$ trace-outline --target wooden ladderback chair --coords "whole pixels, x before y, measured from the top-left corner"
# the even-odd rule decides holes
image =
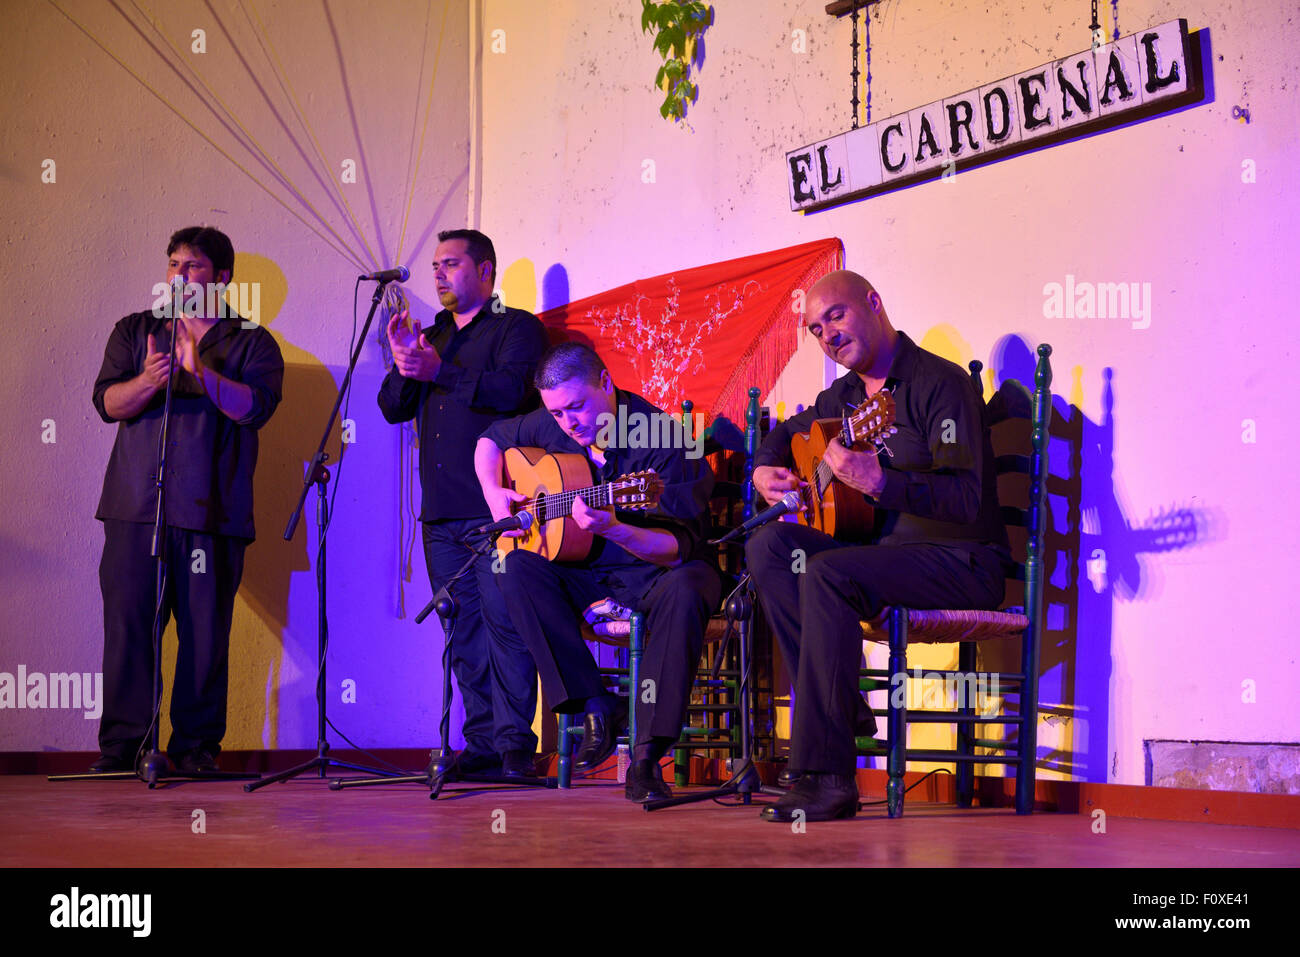
[[[887,739],[858,738],[859,754],[885,755],[888,770],[887,801],[889,817],[902,816],[904,805],[904,773],[908,761],[955,762],[958,805],[968,807],[972,804],[975,764],[1003,763],[1016,768],[1016,811],[1021,814],[1032,813],[1035,787],[1039,649],[1043,630],[1044,552],[1049,427],[1051,415],[1051,346],[1039,345],[1033,394],[1017,381],[1007,379],[985,406],[985,424],[989,428],[998,478],[999,503],[1013,551],[1006,596],[1000,610],[922,610],[893,607],[878,621],[863,623],[864,639],[889,644],[888,670],[863,670],[859,685],[863,691],[887,690]],[[958,689],[961,705],[956,711],[907,709],[907,649],[910,644],[959,642],[958,671],[926,671],[926,677],[938,676]],[[1020,671],[978,675],[976,650],[979,641],[1021,640]],[[978,713],[969,695],[977,676],[1018,692],[1017,713],[1011,717]],[[908,723],[955,724],[957,731],[956,750],[910,749],[905,744]],[[982,730],[990,725],[1005,725],[1006,738],[989,738]],[[982,394],[981,362],[970,363],[977,391]]]

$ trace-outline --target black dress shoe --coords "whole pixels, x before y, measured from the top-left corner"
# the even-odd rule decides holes
[[[802,775],[802,773],[787,766],[778,775],[776,783],[778,787],[785,789],[790,789],[796,784]]]
[[[455,766],[456,770],[468,774],[496,774],[502,770],[502,758],[495,753],[473,752],[464,749],[456,755]]]
[[[806,821],[822,821],[853,817],[857,809],[859,794],[854,776],[814,772],[804,773],[790,792],[760,812],[760,816],[765,820],[777,822]],[[797,811],[802,811],[802,818],[796,818]]]
[[[615,751],[618,735],[626,731],[626,710],[619,709],[610,714],[595,712],[586,714],[584,718],[584,736],[574,759],[574,769],[580,771],[591,771],[599,767]]]
[[[99,759],[90,765],[89,771],[97,773],[119,772],[134,772],[134,764],[131,758],[115,755],[102,755]]]
[[[658,761],[641,760],[633,763],[628,771],[625,786],[625,796],[629,800],[639,803],[672,798],[672,792],[663,780],[661,768]]]
[[[536,776],[535,754],[527,750],[519,749],[505,751],[501,756],[501,772],[503,776],[508,777],[532,778]]]
[[[202,774],[217,771],[216,754],[204,748],[196,748],[183,754],[174,762],[181,773],[188,774]]]

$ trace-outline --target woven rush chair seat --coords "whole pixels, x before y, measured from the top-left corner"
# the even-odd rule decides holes
[[[926,610],[908,609],[908,643],[942,643],[1021,638],[1029,624],[1028,616],[1012,610],[993,611],[977,610]],[[889,608],[874,620],[861,622],[864,640],[888,644],[889,639],[888,618]]]

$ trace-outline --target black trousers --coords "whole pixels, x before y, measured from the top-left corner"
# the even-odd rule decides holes
[[[163,625],[174,615],[177,621],[178,649],[170,712],[173,731],[166,749],[174,758],[199,747],[218,753],[226,728],[229,637],[235,596],[242,576],[246,540],[169,528],[163,545],[166,562]],[[155,606],[156,562],[151,553],[153,525],[109,520],[104,522],[105,544],[99,570],[104,612],[104,706],[98,735],[102,754],[131,759],[148,732],[153,712],[154,663],[152,633]]]
[[[634,744],[648,745],[652,738],[679,739],[707,623],[721,597],[721,582],[717,570],[706,561],[691,561],[656,575],[641,596],[621,595],[618,586],[592,569],[552,562],[529,552],[518,550],[509,554],[497,582],[519,634],[533,655],[546,694],[556,713],[580,713],[585,699],[605,692],[594,658],[582,638],[579,621],[583,610],[591,603],[610,596],[647,616],[645,649],[640,668],[640,686],[635,695],[637,737]]]
[[[977,545],[848,545],[811,528],[787,523],[771,523],[753,535],[746,546],[747,563],[761,603],[796,681],[790,762],[792,770],[850,774],[856,766],[854,724],[862,710],[857,678],[862,654],[861,621],[876,616],[888,605],[923,609],[948,608],[993,609],[1002,601],[1005,580],[1001,557],[996,550]]]
[[[495,588],[492,552],[478,559],[470,572],[452,584],[450,590],[458,609],[451,640],[451,668],[463,701],[465,716],[462,732],[468,752],[484,755],[512,750],[536,751],[537,739],[532,729],[537,697],[537,672],[528,650],[516,632]],[[486,518],[423,523],[423,543],[431,586],[436,593],[468,560],[472,550],[459,541],[466,533],[486,523]]]

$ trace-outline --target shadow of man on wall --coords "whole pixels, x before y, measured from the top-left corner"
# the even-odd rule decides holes
[[[315,568],[315,554],[309,554],[309,543],[315,543],[316,492],[310,492],[292,541],[282,538],[299,495],[304,475],[337,392],[337,384],[325,364],[290,341],[272,325],[288,297],[287,279],[271,259],[253,254],[238,254],[234,274],[235,281],[260,283],[260,322],[273,335],[282,352],[285,368],[282,402],[261,433],[254,488],[256,542],[247,550],[242,584],[237,598],[232,629],[227,741],[234,747],[273,748],[278,746],[280,694],[286,685],[302,681],[315,688],[315,661],[304,661],[301,667],[286,662],[284,654],[289,622],[289,595],[292,576]],[[336,421],[326,445],[328,469],[337,467],[341,451],[342,426]],[[311,633],[302,635],[303,648],[314,649],[314,617]],[[314,589],[314,584],[305,579],[301,584]]]

